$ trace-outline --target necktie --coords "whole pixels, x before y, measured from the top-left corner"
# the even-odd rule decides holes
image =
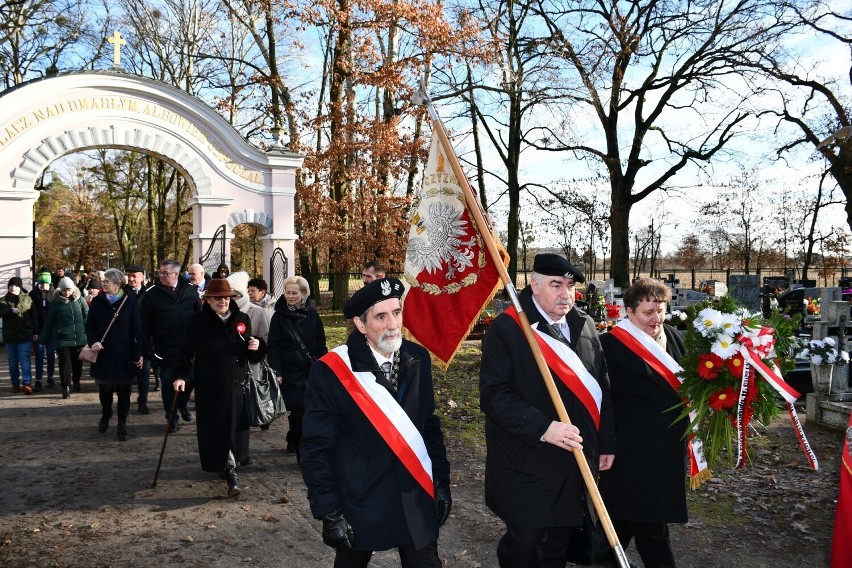
[[[561,324],[555,323],[550,325],[553,328],[556,338],[563,343],[568,344],[568,339],[563,335],[562,328]]]

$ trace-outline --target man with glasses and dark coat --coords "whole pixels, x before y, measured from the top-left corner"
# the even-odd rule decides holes
[[[181,265],[175,260],[168,259],[160,262],[158,271],[159,281],[146,290],[141,307],[145,357],[149,359],[153,367],[159,369],[159,375],[162,382],[162,398],[167,421],[175,393],[172,385],[174,378],[174,367],[191,315],[201,309],[201,303],[196,287],[180,277]],[[192,420],[188,405],[192,388],[190,382],[178,396],[177,407],[181,418],[187,422]],[[176,413],[169,427],[171,433],[178,430],[178,414]]]

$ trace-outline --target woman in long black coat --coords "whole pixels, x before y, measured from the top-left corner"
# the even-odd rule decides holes
[[[265,354],[265,343],[252,336],[250,317],[241,312],[232,298],[237,296],[226,279],[213,279],[208,285],[202,310],[192,315],[176,362],[174,387],[175,391],[183,391],[188,378],[192,375],[195,392],[197,433],[200,462],[203,470],[223,475],[228,480],[228,495],[233,496],[240,494],[239,482],[236,471],[236,463],[247,461],[249,454],[249,437],[250,427],[246,413],[242,385],[246,375],[246,364],[260,362]]]
[[[127,441],[126,423],[130,406],[131,386],[137,382],[138,369],[143,365],[139,342],[141,338],[141,319],[140,308],[135,294],[125,285],[124,274],[116,269],[109,269],[105,273],[102,285],[104,291],[92,299],[85,325],[87,340],[94,351],[98,352],[98,359],[91,367],[91,373],[99,387],[99,396],[102,408],[102,416],[97,429],[103,434],[107,431],[112,414],[113,394],[117,395],[118,424],[117,436],[120,441]],[[102,337],[110,327],[106,338]]]
[[[688,473],[686,438],[688,418],[676,420],[681,411],[679,396],[666,380],[639,355],[613,333],[601,335],[601,341],[608,366],[617,438],[616,457],[610,470],[601,474],[600,489],[621,544],[626,548],[633,537],[645,567],[651,568],[674,567],[675,563],[670,543],[668,523],[687,523],[686,486]],[[645,334],[674,360],[679,361],[686,349],[677,330],[663,324],[667,302],[670,298],[670,290],[660,281],[644,278],[635,282],[623,295],[628,317],[620,326],[631,324],[638,334]]]
[[[284,295],[275,303],[275,311],[270,324],[268,362],[280,378],[282,395],[289,414],[289,428],[286,439],[288,453],[296,453],[298,462],[299,456],[299,446],[302,435],[302,420],[305,410],[305,395],[308,376],[314,361],[328,352],[323,324],[316,310],[311,306],[309,298],[310,294],[308,282],[302,277],[295,276],[285,280]]]

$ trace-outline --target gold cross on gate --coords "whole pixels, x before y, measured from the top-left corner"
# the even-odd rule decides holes
[[[109,43],[113,44],[113,63],[116,67],[120,66],[120,52],[121,46],[126,45],[127,42],[121,36],[120,32],[115,31],[113,36],[107,39]]]

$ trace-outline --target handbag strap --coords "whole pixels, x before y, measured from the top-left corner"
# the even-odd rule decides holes
[[[302,338],[301,332],[298,329],[294,322],[290,318],[285,318],[285,324],[288,328],[288,330],[293,338],[299,343],[300,349],[304,352],[306,356],[311,357],[310,353]]]
[[[128,298],[127,294],[125,292],[125,296],[112,318],[101,339],[99,343],[103,343],[113,324],[118,316],[121,309]]]

